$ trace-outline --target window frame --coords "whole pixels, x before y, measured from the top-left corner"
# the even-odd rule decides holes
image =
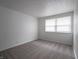
[[[46,23],[46,20],[51,20],[51,19],[55,19],[56,21],[55,22],[56,22],[56,24],[55,24],[55,31],[46,31],[46,29],[44,29],[45,32],[49,32],[49,33],[55,32],[55,33],[73,33],[73,17],[71,13],[70,15],[59,16],[59,17],[56,16],[56,17],[52,17],[53,18],[45,19],[45,23]],[[63,17],[68,17],[69,16],[71,17],[71,25],[70,26],[71,26],[71,32],[64,32],[64,31],[63,32],[59,32],[57,31],[57,26],[59,26],[59,25],[57,25],[57,18],[63,18]],[[46,24],[44,28],[46,28]],[[62,26],[64,26],[63,24]],[[60,25],[61,26],[61,25]],[[66,25],[65,25],[66,26]]]

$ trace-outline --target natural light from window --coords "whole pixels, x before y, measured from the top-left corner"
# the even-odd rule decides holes
[[[71,16],[65,16],[67,17],[63,17],[51,19],[47,19],[45,22],[45,32],[58,32],[67,33],[71,33]]]

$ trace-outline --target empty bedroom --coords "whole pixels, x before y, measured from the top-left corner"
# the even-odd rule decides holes
[[[0,0],[0,59],[78,59],[78,0]]]

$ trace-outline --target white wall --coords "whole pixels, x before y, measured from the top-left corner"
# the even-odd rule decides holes
[[[74,36],[73,34],[73,46],[75,57],[75,59],[78,59],[78,5],[77,7],[78,0],[75,0],[74,3],[74,23],[73,30],[74,28],[73,32]]]
[[[2,7],[0,7],[0,51],[13,47],[19,45],[30,41],[38,39],[37,38],[37,21],[34,17],[27,15],[25,15],[21,13],[15,11]]]
[[[51,18],[55,18],[63,16],[68,16],[69,15],[74,16],[72,14],[74,13],[70,12],[67,12],[69,13],[65,13],[57,15],[52,16],[42,17],[38,19],[38,28],[39,28],[38,32],[39,30],[38,34],[38,38],[41,39],[51,41],[58,42],[70,45],[72,45],[73,40],[72,39],[72,33],[63,33],[49,32],[45,32],[45,20]],[[73,19],[73,18],[72,17],[72,19]]]

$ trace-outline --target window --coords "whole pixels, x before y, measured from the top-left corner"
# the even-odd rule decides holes
[[[59,18],[51,19],[47,19],[45,22],[45,32],[60,32],[67,33],[71,33],[71,16],[68,16]]]
[[[48,32],[46,31],[51,32],[55,32],[55,19],[49,19],[51,20],[46,20],[46,24],[45,31]]]

